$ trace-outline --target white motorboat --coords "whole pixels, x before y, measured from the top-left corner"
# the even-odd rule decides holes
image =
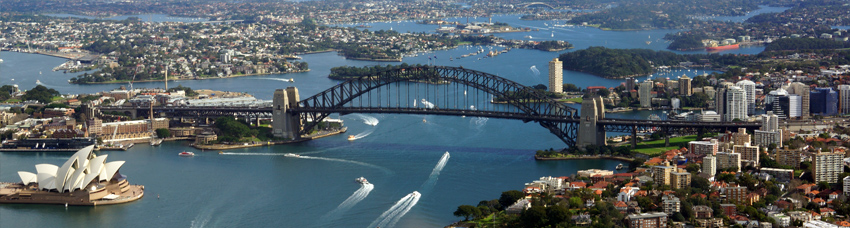
[[[297,154],[290,153],[286,153],[287,154],[283,154],[285,155],[283,156],[290,157],[300,158],[301,156]]]
[[[358,177],[360,178],[356,178],[355,181],[362,184],[370,184],[367,180],[367,179],[363,177]]]
[[[196,155],[192,152],[185,151],[183,152],[178,153],[179,156],[186,157],[192,157]]]

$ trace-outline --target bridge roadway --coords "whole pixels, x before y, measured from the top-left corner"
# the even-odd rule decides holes
[[[480,117],[521,120],[525,122],[536,121],[546,121],[566,123],[579,123],[579,119],[567,118],[557,115],[528,115],[523,113],[509,112],[498,112],[482,110],[422,108],[367,107],[338,107],[334,108],[316,107],[298,107],[289,109],[295,113],[339,113],[343,114],[356,113],[418,114],[435,115]],[[598,124],[604,126],[605,132],[619,132],[623,133],[644,132],[661,129],[671,132],[681,129],[687,132],[694,132],[698,129],[718,129],[733,130],[739,128],[746,128],[751,130],[759,128],[761,124],[757,122],[704,122],[660,120],[646,120],[624,119],[604,118],[599,120]],[[194,117],[211,118],[223,116],[270,116],[272,112],[272,107],[230,107],[190,106],[169,106],[167,107],[153,107],[154,113],[164,114],[170,117]],[[115,111],[124,113],[130,116],[145,116],[150,109],[149,107],[100,107],[101,111]]]

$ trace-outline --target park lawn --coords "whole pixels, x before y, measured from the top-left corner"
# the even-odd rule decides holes
[[[636,148],[632,151],[649,155],[655,155],[671,150],[681,148],[677,144],[690,142],[691,141],[696,141],[697,139],[696,135],[692,135],[688,136],[674,137],[669,140],[671,146],[667,147],[664,146],[665,142],[663,139],[652,141],[638,142]]]
[[[576,103],[582,103],[583,99],[584,98],[578,97],[575,98],[563,99],[560,101],[564,101]]]
[[[51,101],[57,101],[65,99],[60,96],[55,96],[51,98]]]

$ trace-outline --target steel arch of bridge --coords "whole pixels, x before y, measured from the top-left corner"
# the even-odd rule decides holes
[[[438,66],[411,66],[380,72],[373,76],[364,76],[346,81],[326,90],[298,102],[297,106],[291,108],[291,112],[299,114],[304,124],[300,134],[307,134],[323,120],[332,113],[346,114],[351,113],[386,113],[425,114],[486,117],[510,119],[517,119],[526,122],[532,121],[537,122],[570,146],[574,146],[576,137],[579,119],[578,110],[548,98],[545,94],[535,89],[492,74],[460,67]],[[512,94],[521,97],[528,97],[537,102],[525,102],[521,99],[515,97],[506,100],[506,104],[514,107],[516,111],[502,111],[469,109],[465,107],[459,108],[438,108],[394,107],[382,107],[380,102],[376,108],[370,104],[369,107],[355,106],[352,101],[363,96],[367,96],[377,89],[396,83],[401,86],[403,82],[407,82],[407,88],[412,87],[410,83],[435,83],[439,84],[456,83],[474,88],[496,97],[507,97]]]

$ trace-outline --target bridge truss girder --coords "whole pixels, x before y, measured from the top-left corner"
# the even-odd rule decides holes
[[[300,101],[298,106],[290,108],[292,113],[299,113],[305,124],[300,134],[308,134],[319,122],[333,113],[349,113],[358,112],[381,113],[411,113],[449,115],[459,116],[463,115],[513,119],[518,119],[526,122],[533,121],[548,129],[568,145],[574,146],[577,132],[578,110],[548,98],[545,94],[532,88],[491,74],[459,67],[433,66],[413,66],[380,72],[374,76],[365,76],[347,81]],[[458,83],[497,97],[514,97],[505,100],[505,104],[518,109],[514,112],[466,109],[465,105],[460,109],[440,109],[428,110],[420,108],[400,107],[383,107],[380,101],[376,107],[347,107],[354,99],[364,96],[370,96],[369,93],[395,83],[400,84],[405,82],[409,90],[410,83],[430,83],[435,84]],[[526,97],[539,102],[526,102],[515,97]],[[458,103],[453,106],[458,108]]]

